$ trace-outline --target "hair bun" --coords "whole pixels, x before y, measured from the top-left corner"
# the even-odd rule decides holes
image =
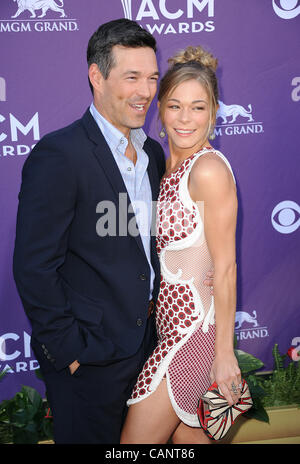
[[[168,60],[169,65],[171,67],[177,64],[184,64],[190,62],[196,62],[204,66],[206,66],[215,72],[217,68],[218,61],[212,54],[205,50],[200,46],[192,47],[194,46],[189,46],[184,50],[182,50],[176,53],[173,57]]]

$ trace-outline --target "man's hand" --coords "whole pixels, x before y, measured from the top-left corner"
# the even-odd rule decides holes
[[[76,359],[72,364],[69,365],[69,367],[71,375],[73,375],[73,373],[77,370],[80,365]]]
[[[209,271],[208,273],[207,271],[206,278],[203,283],[204,283],[204,285],[211,287],[211,295],[213,295],[213,279],[214,275],[213,271]]]

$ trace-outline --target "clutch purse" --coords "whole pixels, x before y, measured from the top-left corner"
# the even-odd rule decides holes
[[[216,440],[221,440],[227,433],[232,425],[240,415],[244,413],[252,407],[253,402],[250,394],[249,387],[246,381],[242,378],[241,395],[239,400],[235,405],[230,406],[223,395],[219,391],[217,383],[212,384],[205,394],[201,397],[198,403],[197,414],[201,428],[202,428],[209,438]]]

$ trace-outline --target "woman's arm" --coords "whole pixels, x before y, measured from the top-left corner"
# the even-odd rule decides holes
[[[195,163],[190,174],[189,185],[190,194],[193,200],[199,202],[204,202],[200,211],[204,212],[204,231],[210,253],[213,261],[214,271],[214,295],[216,326],[215,358],[211,372],[211,380],[216,382],[229,403],[233,405],[240,397],[232,392],[232,383],[238,386],[241,381],[240,370],[234,352],[234,332],[236,301],[236,263],[235,240],[237,209],[237,198],[235,184],[231,173],[222,159],[216,155],[212,153],[202,156]]]

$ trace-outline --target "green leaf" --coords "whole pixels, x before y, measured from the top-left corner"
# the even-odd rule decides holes
[[[261,398],[265,396],[266,394],[266,393],[263,387],[258,384],[256,384],[252,383],[250,379],[247,379],[248,385],[250,390],[251,396],[253,399],[257,398]]]
[[[238,342],[236,334],[234,334],[234,349],[236,349]]]
[[[246,417],[250,419],[252,418],[257,420],[260,421],[268,423],[270,422],[268,414],[266,410],[262,407],[262,406],[258,408],[253,407],[247,411],[244,415]]]
[[[53,437],[53,423],[52,419],[46,419],[44,418],[42,425],[42,431],[45,437],[45,438],[50,439]]]
[[[20,429],[20,430],[15,429],[13,435],[13,443],[16,444],[34,444],[38,443],[39,440],[38,433],[32,429],[29,428],[29,430],[24,429]]]
[[[26,386],[22,386],[21,390],[12,398],[9,400],[4,400],[0,406],[0,422],[6,430],[10,430],[13,443],[18,443],[31,444],[36,443],[40,440],[46,438],[52,438],[52,419],[47,419],[47,422],[44,426],[47,403],[43,401],[40,395],[34,388]]]
[[[30,387],[26,387],[26,393],[27,391],[28,398],[31,404],[30,411],[30,418],[33,418],[40,408],[41,408],[42,404],[42,399],[38,392],[34,389]]]
[[[4,369],[1,373],[0,371],[0,381],[3,380],[3,379],[6,375],[8,371],[8,369],[5,370]]]
[[[235,354],[241,371],[243,375],[250,372],[255,371],[263,367],[264,363],[260,360],[252,355],[241,350],[235,350]]]
[[[42,374],[40,368],[39,368],[35,370],[35,374],[38,379],[44,381],[43,375]]]
[[[26,410],[24,409],[20,409],[14,413],[12,417],[12,424],[16,427],[23,427],[26,423],[28,420],[28,414]]]

